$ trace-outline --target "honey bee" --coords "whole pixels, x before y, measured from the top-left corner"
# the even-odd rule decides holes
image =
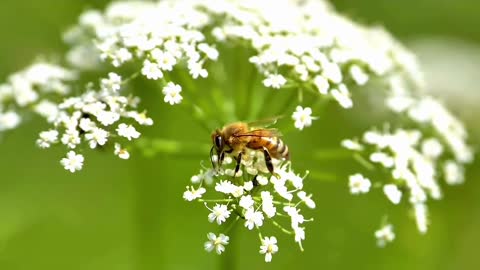
[[[274,169],[272,161],[272,158],[279,159],[289,160],[290,156],[288,146],[280,139],[281,135],[277,129],[269,128],[252,128],[249,123],[237,122],[225,126],[221,129],[217,129],[212,133],[211,137],[213,144],[210,153],[212,164],[215,168],[213,157],[214,149],[218,157],[216,165],[221,166],[225,156],[225,153],[231,154],[235,157],[236,165],[234,175],[239,171],[242,156],[245,152],[246,149],[258,150],[263,152],[267,169],[272,174],[274,174]]]

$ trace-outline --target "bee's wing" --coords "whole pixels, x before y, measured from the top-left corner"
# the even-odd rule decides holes
[[[282,136],[281,132],[277,129],[273,128],[263,128],[259,129],[255,129],[247,132],[237,134],[234,136],[241,137],[245,137],[249,136],[254,137],[280,137]]]
[[[249,126],[254,129],[259,129],[268,127],[273,125],[277,123],[278,120],[284,117],[283,115],[278,115],[280,116],[276,116],[253,121],[247,122],[248,126]]]

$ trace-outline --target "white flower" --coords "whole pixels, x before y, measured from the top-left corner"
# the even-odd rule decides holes
[[[445,162],[443,169],[445,180],[449,185],[455,185],[462,184],[464,181],[464,171],[463,167],[456,162],[450,160]]]
[[[290,206],[286,206],[282,209],[290,216],[291,220],[292,227],[295,227],[301,224],[305,221],[304,216],[299,213],[300,211],[300,209],[295,208],[297,207]]]
[[[183,98],[180,93],[182,91],[181,86],[172,82],[170,82],[162,89],[162,93],[165,95],[164,100],[165,102],[171,104],[169,105],[179,104],[182,100]]]
[[[226,220],[230,215],[231,210],[228,210],[228,209],[227,205],[223,205],[216,204],[211,211],[212,212],[208,215],[208,219],[211,223],[212,222],[216,221],[218,225],[219,225],[226,221]]]
[[[253,207],[254,203],[254,201],[251,196],[252,195],[241,196],[239,203],[239,206],[247,210]]]
[[[350,93],[345,85],[346,84],[340,84],[337,89],[332,89],[330,93],[331,93],[332,96],[343,108],[348,109],[352,107],[353,105],[352,98],[351,100]]]
[[[130,111],[132,112],[128,112],[127,115],[135,120],[138,124],[142,125],[149,126],[153,125],[153,121],[151,118],[147,117],[146,112],[139,113],[134,111]]]
[[[119,90],[120,90],[121,85],[122,81],[121,76],[113,72],[110,72],[108,75],[108,79],[102,79],[101,82],[101,89],[105,91],[111,91],[115,92]]]
[[[305,191],[299,191],[297,194],[297,195],[309,208],[314,209],[316,206],[315,202],[311,199],[312,195],[307,195]]]
[[[258,211],[255,211],[255,209],[253,207],[246,210],[245,215],[245,227],[246,227],[250,230],[252,230],[256,225],[256,227],[260,227],[263,225],[263,221],[264,217],[262,213]]]
[[[323,65],[323,70],[322,75],[333,83],[338,84],[342,81],[342,74],[340,68],[337,64],[329,62],[328,62]]]
[[[424,234],[427,232],[428,226],[427,211],[427,207],[425,204],[421,203],[416,203],[418,204],[414,204],[414,210],[417,227],[420,233]]]
[[[102,111],[104,110],[100,111],[96,114],[97,119],[102,125],[107,126],[108,126],[116,122],[120,119],[120,115],[118,113],[109,111]]]
[[[188,201],[192,201],[198,198],[201,198],[202,196],[206,191],[206,189],[202,187],[201,187],[195,190],[193,186],[189,186],[188,188],[187,186],[187,191],[184,192],[183,197],[184,199]]]
[[[119,136],[125,137],[126,138],[130,141],[133,137],[135,139],[139,138],[140,134],[132,125],[127,125],[123,123],[121,124],[120,124],[116,130]]]
[[[234,191],[236,186],[229,181],[227,180],[223,180],[216,184],[215,189],[217,191],[226,194],[230,194]]]
[[[387,168],[391,168],[394,164],[394,159],[386,154],[382,152],[375,152],[370,155],[370,160],[375,163],[379,163],[383,165],[383,166]]]
[[[127,150],[122,148],[120,144],[116,143],[114,147],[114,154],[121,158],[122,159],[129,159],[130,155],[128,151]]]
[[[204,247],[206,251],[211,252],[214,248],[216,252],[215,253],[220,254],[224,252],[225,248],[224,246],[228,245],[229,241],[229,237],[223,234],[221,234],[217,237],[216,235],[212,233],[208,233],[207,236],[209,240],[210,241],[205,242]]]
[[[439,140],[434,138],[431,138],[424,140],[422,144],[422,153],[426,156],[431,158],[434,159],[438,158],[443,152],[443,147]]]
[[[387,224],[375,232],[375,236],[377,240],[377,245],[380,247],[384,247],[387,243],[391,242],[395,239],[395,235],[393,231],[393,227],[391,224]]]
[[[260,247],[260,252],[261,254],[265,254],[265,262],[271,262],[272,258],[272,255],[278,252],[279,249],[277,245],[277,241],[276,237],[272,236],[273,237],[266,237],[262,239],[262,243]]]
[[[312,112],[311,108],[308,107],[304,108],[300,106],[297,106],[295,111],[292,116],[293,120],[295,120],[294,126],[298,129],[302,131],[304,127],[308,127],[312,125],[312,120],[315,120],[316,118],[311,116]]]
[[[295,242],[299,243],[300,247],[300,248],[303,252],[303,248],[301,243],[304,239],[305,241],[305,229],[303,227],[295,226],[294,228],[293,226],[295,237]]]
[[[286,79],[280,74],[269,74],[267,78],[263,80],[263,84],[267,87],[272,87],[270,88],[278,89],[282,87],[286,83]]]
[[[362,85],[366,84],[369,79],[369,78],[368,74],[364,71],[357,65],[352,65],[350,68],[350,74],[357,85]]]
[[[216,49],[212,47],[205,43],[201,43],[198,45],[198,49],[206,54],[206,55],[209,59],[214,60],[214,61],[218,59],[219,53]]]
[[[364,148],[361,144],[356,141],[348,139],[344,139],[346,140],[342,140],[341,144],[344,148],[355,151],[362,151]]]
[[[83,131],[88,132],[93,130],[96,126],[95,122],[93,121],[89,118],[81,118],[79,122],[79,123],[78,127]]]
[[[172,54],[168,52],[163,52],[157,48],[153,50],[152,50],[151,54],[152,56],[158,64],[158,65],[162,70],[171,71],[176,63],[176,59]]]
[[[51,146],[51,144],[57,143],[58,141],[58,134],[59,134],[57,130],[50,130],[46,131],[40,132],[39,137],[36,142],[39,147],[42,148],[47,148]]]
[[[85,138],[89,141],[89,145],[92,149],[96,148],[97,144],[103,146],[107,141],[107,139],[109,135],[109,133],[103,129],[99,128],[95,128],[90,132],[85,134]]]
[[[327,95],[330,86],[327,79],[324,77],[320,75],[317,75],[314,79],[314,83],[320,93],[325,95],[326,93]]]
[[[67,129],[65,133],[63,135],[61,139],[61,142],[65,145],[66,145],[70,148],[76,148],[76,147],[79,143],[80,145],[81,139],[79,135],[79,132],[76,130],[71,129]]]
[[[396,185],[392,184],[386,184],[388,185],[384,185],[383,190],[384,193],[390,201],[394,204],[399,204],[402,196],[402,192],[400,191]]]
[[[350,193],[353,194],[360,194],[369,192],[371,185],[371,183],[369,179],[360,174],[355,174],[350,176],[349,177],[349,183]]]
[[[254,187],[253,182],[251,181],[246,181],[248,182],[244,182],[244,186],[243,187],[245,191],[251,191]]]
[[[204,69],[201,63],[194,61],[189,61],[188,65],[189,71],[190,75],[191,73],[192,78],[197,79],[200,75],[200,77],[205,78],[208,76],[208,73],[206,69]]]
[[[20,124],[21,120],[20,116],[15,112],[11,111],[4,113],[0,112],[0,132],[2,131],[9,130],[15,128]]]
[[[261,192],[262,204],[262,211],[270,218],[276,215],[276,209],[273,203],[273,196],[267,191],[263,191]]]
[[[83,155],[79,154],[77,154],[73,151],[71,151],[67,153],[67,157],[62,159],[60,162],[64,167],[67,171],[68,170],[73,173],[74,172],[82,169],[83,165],[84,159]]]
[[[163,73],[158,65],[158,64],[150,62],[149,60],[145,60],[143,64],[143,69],[142,67],[141,73],[148,79],[156,80],[160,78],[163,78]]]

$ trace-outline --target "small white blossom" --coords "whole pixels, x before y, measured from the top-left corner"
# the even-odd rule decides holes
[[[315,202],[311,199],[312,195],[307,195],[305,191],[301,191],[297,193],[297,195],[309,208],[314,209],[316,206]]]
[[[328,80],[324,77],[320,75],[317,75],[314,79],[314,83],[317,88],[319,92],[320,93],[326,95],[324,94],[328,94],[328,91],[330,86]]]
[[[450,160],[450,161],[445,162],[443,169],[445,180],[449,185],[455,185],[462,184],[464,181],[464,170],[462,166],[455,162]]]
[[[383,190],[384,193],[390,201],[394,204],[399,204],[402,196],[402,192],[400,191],[396,185],[392,184],[386,184],[388,185],[384,185]]]
[[[230,212],[231,212],[226,205],[221,204],[223,205],[216,204],[211,211],[211,212],[208,216],[208,220],[211,222],[217,221],[215,222],[219,225],[226,221],[226,219],[230,216]]]
[[[364,148],[361,144],[356,141],[347,139],[343,140],[342,140],[341,144],[344,148],[355,151],[362,151]]]
[[[102,125],[107,126],[111,125],[116,122],[120,119],[120,115],[118,113],[109,111],[104,111],[102,110],[96,114],[97,119]]]
[[[82,169],[83,165],[84,159],[83,155],[79,154],[77,154],[73,151],[71,151],[67,153],[67,157],[62,159],[60,162],[64,167],[67,170],[73,173],[74,172]]]
[[[215,249],[216,253],[220,255],[220,254],[224,252],[225,248],[225,246],[229,244],[229,237],[223,234],[221,234],[217,237],[216,235],[212,233],[208,233],[207,236],[209,240],[205,242],[204,247],[206,251],[210,252]]]
[[[241,196],[239,203],[239,206],[247,210],[253,207],[254,203],[254,201],[251,196],[252,195]]]
[[[382,247],[384,247],[387,243],[391,242],[395,239],[395,235],[393,231],[393,227],[391,224],[387,224],[375,232],[375,236],[377,240],[377,246]]]
[[[102,90],[107,91],[113,91],[115,92],[120,90],[121,85],[122,81],[121,77],[117,74],[113,72],[110,72],[108,75],[108,79],[102,79],[101,82],[101,86]]]
[[[270,218],[276,215],[276,209],[273,203],[273,196],[267,191],[263,191],[261,192],[262,204],[262,211]]]
[[[418,203],[414,205],[414,210],[417,227],[420,233],[424,234],[426,233],[428,228],[427,209],[426,205],[422,203]]]
[[[65,145],[72,149],[77,147],[76,146],[81,143],[81,139],[77,130],[69,129],[62,135],[61,142]]]
[[[104,146],[107,141],[109,134],[108,132],[100,128],[95,128],[89,132],[85,134],[85,138],[89,141],[89,144],[90,148],[94,149],[98,145]]]
[[[160,68],[158,64],[150,62],[149,60],[145,60],[143,64],[143,68],[142,68],[141,72],[147,79],[156,80],[157,80],[164,77],[163,73]]]
[[[260,252],[261,254],[265,254],[265,262],[271,262],[272,258],[272,255],[278,252],[279,249],[277,245],[277,241],[276,237],[272,236],[273,237],[266,237],[262,239],[262,243],[260,247]]]
[[[206,78],[208,75],[208,73],[206,69],[204,69],[201,63],[193,61],[191,61],[188,63],[189,73],[191,74],[192,78],[196,79],[199,77]]]
[[[162,89],[162,93],[165,95],[164,100],[165,102],[171,104],[169,105],[179,104],[182,100],[183,98],[180,93],[182,91],[181,86],[172,82],[170,82]]]
[[[164,52],[157,48],[153,50],[152,50],[151,54],[152,56],[158,64],[158,67],[163,70],[170,71],[174,68],[173,67],[176,63],[176,59],[172,54],[168,52]]]
[[[245,227],[246,227],[250,230],[252,230],[256,225],[256,227],[260,227],[263,225],[263,221],[264,217],[262,213],[258,211],[254,211],[256,210],[254,208],[250,208],[246,210],[245,215]]]
[[[0,112],[0,132],[2,131],[9,130],[15,128],[20,124],[21,120],[20,116],[16,113],[12,111],[11,111],[4,113]]]
[[[308,107],[304,108],[300,106],[297,106],[296,111],[293,113],[292,118],[295,122],[294,124],[297,129],[301,130],[305,127],[307,127],[311,126],[313,120],[317,119],[316,118],[311,116],[312,112],[311,108]]]
[[[123,123],[121,124],[120,124],[116,130],[119,136],[125,137],[126,138],[130,141],[132,138],[135,139],[139,138],[140,134],[132,125],[127,125]]]
[[[286,83],[286,79],[280,74],[270,74],[264,81],[263,79],[263,84],[267,87],[272,87],[270,88],[278,89],[282,87]]]
[[[436,139],[434,138],[430,138],[428,139],[423,141],[422,146],[422,153],[428,157],[435,159],[439,157],[443,152],[443,148],[442,144]]]
[[[371,185],[371,183],[369,179],[360,174],[356,174],[349,176],[349,183],[350,193],[353,194],[359,194],[368,193],[370,189]]]
[[[364,85],[368,82],[369,78],[368,74],[361,69],[358,65],[352,65],[350,69],[350,74],[357,85]]]
[[[122,159],[129,159],[130,155],[128,151],[127,150],[122,148],[120,144],[116,143],[114,147],[114,154],[121,158]]]
[[[42,148],[47,148],[51,146],[51,144],[53,144],[58,142],[58,136],[59,134],[57,130],[50,130],[46,131],[40,132],[39,137],[36,142],[39,147]]]
[[[343,108],[348,109],[352,107],[353,105],[352,98],[351,100],[350,93],[347,88],[344,84],[340,84],[337,89],[332,89],[330,92],[332,96]]]
[[[184,192],[183,197],[184,199],[188,201],[192,201],[202,197],[202,196],[206,191],[206,189],[202,187],[195,189],[194,187],[190,186],[188,188],[187,186],[187,191]]]

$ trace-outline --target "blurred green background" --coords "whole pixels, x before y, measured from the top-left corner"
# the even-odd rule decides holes
[[[183,201],[182,194],[191,176],[197,172],[199,157],[161,156],[146,159],[136,152],[130,161],[119,160],[109,153],[88,154],[84,170],[73,175],[63,169],[57,162],[64,153],[63,149],[43,151],[34,146],[37,132],[45,127],[43,123],[34,121],[2,136],[0,147],[0,270],[56,269],[218,269],[223,266],[229,269],[405,269],[480,269],[480,260],[477,249],[480,242],[480,167],[478,162],[469,166],[466,185],[445,188],[445,199],[429,203],[431,226],[427,235],[420,235],[408,214],[406,206],[392,207],[378,191],[362,198],[349,195],[345,176],[354,171],[348,162],[317,160],[306,155],[307,146],[303,142],[310,140],[318,142],[317,149],[334,147],[341,138],[359,134],[370,125],[333,106],[311,128],[286,138],[293,153],[304,153],[300,169],[314,167],[319,171],[338,173],[339,178],[327,181],[310,180],[307,189],[314,193],[318,208],[309,214],[314,216],[316,222],[308,224],[305,252],[301,253],[290,238],[280,237],[280,250],[271,264],[265,264],[258,252],[258,238],[242,229],[236,232],[223,258],[203,251],[207,231],[215,231],[216,226],[208,223],[204,207],[199,204],[189,204]],[[67,26],[74,24],[81,11],[91,7],[104,7],[106,0],[1,0],[0,5],[0,77],[2,82],[8,74],[27,65],[40,54],[53,59],[66,50],[60,36]],[[480,2],[472,0],[451,1],[417,0],[392,1],[382,0],[341,0],[334,3],[341,11],[362,22],[383,24],[403,41],[436,35],[458,38],[480,46]],[[158,124],[147,133],[161,138],[183,138],[209,144],[209,135],[185,113],[166,105],[151,111]],[[385,249],[377,249],[373,235],[384,213],[388,213],[396,229],[397,240]],[[478,143],[480,124],[477,119],[466,123],[472,133],[472,141]],[[478,106],[470,109],[472,115],[479,115]],[[464,95],[464,89],[458,89],[458,95]]]

